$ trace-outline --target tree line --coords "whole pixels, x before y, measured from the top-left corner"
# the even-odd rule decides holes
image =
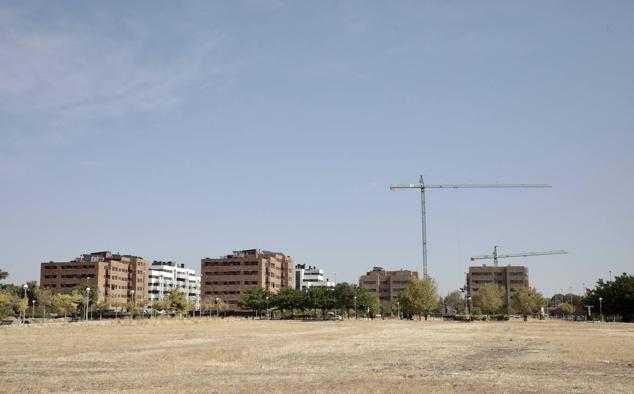
[[[586,294],[582,296],[571,294],[556,294],[549,300],[534,288],[522,288],[513,294],[509,306],[506,302],[504,289],[494,284],[486,284],[468,301],[460,291],[452,291],[444,297],[439,296],[435,281],[430,278],[420,280],[414,279],[398,296],[394,301],[379,301],[378,295],[354,284],[340,283],[333,288],[314,287],[303,290],[285,288],[274,294],[262,289],[254,288],[243,291],[239,305],[244,311],[252,311],[261,317],[263,312],[273,312],[282,317],[304,316],[325,318],[332,314],[350,318],[353,312],[362,317],[395,316],[420,319],[432,313],[455,314],[471,313],[488,315],[513,313],[528,314],[538,314],[543,306],[553,303],[559,306],[565,314],[571,314],[581,306],[592,305],[596,314],[601,309],[604,315],[619,315],[625,321],[634,321],[634,275],[623,274],[610,281],[598,280],[594,289],[586,289]],[[53,312],[66,317],[74,315],[89,308],[95,313],[100,314],[107,311],[124,311],[137,316],[148,307],[148,301],[114,302],[108,299],[99,301],[96,289],[90,284],[77,286],[66,293],[55,293],[39,287],[36,281],[26,282],[26,287],[0,283],[0,319],[23,314],[35,303],[41,316]],[[182,291],[173,290],[151,305],[153,311],[182,316],[197,309]],[[200,307],[201,314],[218,314],[227,310],[229,306],[221,298],[205,297]],[[0,269],[0,280],[7,279],[8,273]]]

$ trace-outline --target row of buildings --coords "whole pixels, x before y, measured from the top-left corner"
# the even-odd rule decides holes
[[[262,288],[275,293],[283,288],[335,287],[335,283],[325,277],[323,270],[302,264],[294,265],[292,258],[282,253],[252,249],[248,250],[235,251],[231,254],[217,258],[202,258],[201,263],[201,275],[197,275],[195,270],[186,268],[184,264],[168,261],[149,261],[138,256],[117,254],[107,251],[84,254],[72,260],[60,262],[51,261],[41,263],[40,278],[41,287],[56,292],[68,292],[85,285],[95,287],[98,301],[106,301],[112,304],[130,302],[151,304],[160,299],[168,292],[175,289],[185,292],[190,300],[199,309],[202,300],[206,298],[221,299],[228,304],[230,310],[238,310],[238,304],[242,292],[249,288]]]
[[[137,256],[116,254],[108,251],[85,254],[71,261],[59,262],[41,262],[40,282],[42,287],[57,292],[66,292],[83,285],[90,285],[95,288],[99,300],[113,303],[146,302],[150,305],[163,297],[166,292],[176,289],[183,291],[198,309],[205,298],[220,299],[227,303],[230,311],[239,311],[238,303],[243,292],[250,288],[261,288],[276,294],[282,288],[307,289],[313,287],[335,287],[335,282],[326,278],[322,269],[304,264],[295,265],[292,258],[282,253],[257,249],[249,249],[216,258],[201,258],[201,275],[179,263],[168,261],[149,261]],[[517,289],[528,286],[528,272],[525,266],[483,266],[469,267],[465,289],[468,296],[476,294],[480,287],[488,283],[496,283],[506,290],[507,302]],[[388,271],[378,266],[359,278],[359,286],[378,295],[380,300],[395,301],[413,278],[419,278],[416,271],[404,270]]]

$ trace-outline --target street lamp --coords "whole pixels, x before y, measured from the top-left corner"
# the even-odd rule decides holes
[[[602,302],[603,298],[601,297],[599,297],[600,307],[600,321],[603,322],[602,306]]]
[[[24,284],[23,286],[24,292],[24,298],[27,298],[27,295],[28,285]],[[23,323],[25,322],[26,318],[26,309],[22,312],[23,320],[22,318]],[[28,307],[28,302],[27,305]]]
[[[88,320],[88,307],[90,299],[89,294],[90,296],[90,289],[88,286],[86,289],[86,296],[85,313],[85,320]]]
[[[37,301],[33,300],[32,301],[32,317],[34,320],[34,312],[35,302]]]
[[[269,310],[269,296],[266,296],[266,315],[267,319],[270,319]]]
[[[355,316],[355,320],[357,320],[358,319],[357,314],[357,297],[355,294],[354,298],[354,302]]]
[[[216,306],[216,313],[217,311],[216,315],[217,319],[219,316],[219,298],[217,297],[215,298]]]
[[[133,302],[133,311],[131,312],[130,319],[131,321],[135,310],[136,310],[136,305],[135,290],[131,290],[131,294]]]
[[[467,305],[468,311],[468,315],[471,316],[471,304],[472,298],[473,297],[469,296],[467,298]]]

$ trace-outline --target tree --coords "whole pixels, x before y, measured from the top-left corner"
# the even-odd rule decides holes
[[[319,309],[321,312],[322,318],[326,318],[326,311],[335,307],[336,303],[334,294],[333,289],[325,287],[310,287],[306,292],[306,298],[308,303],[307,307],[315,310]]]
[[[39,288],[36,294],[37,304],[41,306],[43,309],[43,316],[45,319],[46,315],[46,307],[52,306],[51,305],[52,294],[51,290],[40,288]]]
[[[229,307],[228,303],[226,303],[223,299],[219,298],[217,300],[217,304],[216,306],[218,313],[226,311]]]
[[[511,307],[516,313],[525,314],[535,314],[539,312],[541,308],[545,303],[545,299],[542,294],[538,292],[535,288],[519,288],[511,298]]]
[[[447,309],[447,313],[452,314],[457,314],[464,313],[465,309],[465,301],[463,297],[461,291],[456,290],[447,294],[444,299],[444,304]]]
[[[170,307],[168,297],[164,295],[161,299],[154,301],[152,305],[153,309],[157,311],[170,313],[169,312]]]
[[[74,313],[76,310],[78,305],[78,301],[75,295],[71,294],[57,293],[52,296],[51,301],[52,307],[56,312],[64,315],[65,319],[69,313]]]
[[[17,302],[15,295],[10,292],[6,290],[0,290],[0,319],[5,319],[10,316],[14,316],[14,306]]]
[[[213,309],[215,311],[216,301],[214,297],[205,297],[201,305],[201,316],[203,315],[205,311],[209,312],[209,317],[211,317]]]
[[[2,280],[6,279],[9,275],[9,273],[0,269],[0,280]]]
[[[24,317],[26,317],[26,309],[28,308],[29,302],[29,301],[27,297],[23,297],[19,299],[15,305],[18,310],[22,315]]]
[[[359,312],[361,312],[364,316],[368,317],[372,317],[380,311],[380,304],[378,295],[376,293],[370,292],[365,289],[360,287],[356,287],[357,307]]]
[[[335,308],[342,309],[340,310],[345,311],[345,315],[349,317],[349,312],[354,306],[355,287],[349,283],[343,282],[344,283],[339,283],[335,286],[334,290],[335,304]]]
[[[489,283],[482,286],[472,298],[474,306],[479,308],[485,314],[493,314],[498,312],[504,303],[505,292],[501,287],[495,284]]]
[[[269,297],[269,302],[272,300],[271,293],[263,289],[257,288],[250,288],[243,291],[241,295],[241,298],[238,304],[242,309],[246,310],[250,310],[260,314],[266,308],[267,304],[266,298]]]
[[[176,314],[177,312],[182,319],[183,314],[191,310],[192,306],[189,301],[185,293],[177,289],[173,289],[166,294],[168,309]]]
[[[383,318],[387,315],[393,315],[396,313],[396,309],[393,304],[393,303],[387,300],[384,300],[380,302],[380,312]]]
[[[565,303],[561,305],[561,309],[565,315],[572,315],[575,311],[576,309],[574,305],[567,303]]]
[[[98,302],[95,306],[95,311],[99,313],[99,319],[101,320],[103,316],[103,312],[109,310],[110,308],[110,306],[108,302],[102,301],[100,302]]]
[[[616,276],[613,281],[604,282],[603,279],[599,279],[594,289],[588,290],[585,302],[588,305],[594,305],[594,311],[600,311],[600,306],[599,298],[603,299],[601,303],[603,314],[614,315],[621,315],[624,322],[629,322],[634,321],[634,275],[630,275],[624,273],[620,276]]]
[[[279,310],[283,316],[285,311],[291,311],[291,315],[295,309],[306,309],[303,301],[304,295],[302,290],[290,288],[283,288],[276,294],[272,296],[271,302],[271,306]]]
[[[421,280],[414,278],[410,281],[410,285],[401,292],[399,296],[399,301],[402,306],[404,313],[414,316],[417,315],[420,319],[423,314],[425,315],[425,319],[427,319],[427,315],[437,307],[438,301],[437,287],[434,280],[430,278],[426,278]]]

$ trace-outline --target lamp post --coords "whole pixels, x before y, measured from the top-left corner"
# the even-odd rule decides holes
[[[35,302],[37,301],[33,300],[32,301],[32,318],[34,318],[34,312]]]
[[[88,320],[88,307],[90,300],[90,289],[88,286],[86,289],[86,296],[85,313],[85,320]]]
[[[269,310],[269,296],[266,296],[266,318],[269,319],[270,319]]]
[[[471,316],[471,304],[472,298],[473,297],[469,296],[467,298],[467,303],[468,315]]]
[[[131,290],[131,294],[133,303],[133,309],[130,316],[130,320],[132,320],[132,317],[136,308],[136,301],[135,294],[135,290]]]
[[[603,322],[602,306],[602,302],[603,298],[601,297],[599,297],[600,307],[600,321]]]
[[[216,308],[216,316],[218,319],[219,315],[219,298],[217,297],[215,298]]]
[[[24,284],[26,285],[23,285],[24,293],[24,298],[27,298],[27,295],[28,285]],[[26,319],[26,308],[23,312],[22,310],[22,322],[24,323]],[[28,308],[28,304],[27,302],[27,306]]]
[[[399,301],[396,302],[397,306],[397,315],[399,320],[401,319],[400,314],[400,305]]]
[[[357,314],[357,297],[355,294],[354,298],[354,302],[355,316],[355,320],[357,320],[358,319]]]

